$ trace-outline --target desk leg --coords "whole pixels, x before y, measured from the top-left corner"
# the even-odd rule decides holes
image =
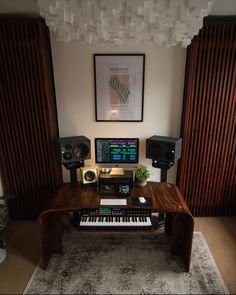
[[[194,225],[193,218],[191,215],[183,214],[172,214],[172,224],[171,245],[171,253],[174,254],[178,254],[182,256],[183,258],[186,269],[186,271],[189,271],[191,258],[192,243],[193,235],[193,229]]]
[[[171,235],[172,233],[172,227],[173,219],[171,214],[170,213],[166,213],[165,224],[165,234]]]
[[[63,252],[62,236],[64,227],[62,222],[63,214],[60,212],[43,212],[39,217],[38,222],[38,226],[41,240],[42,250],[42,268],[46,269],[47,266],[49,262],[50,258],[53,253],[57,253],[62,254]]]

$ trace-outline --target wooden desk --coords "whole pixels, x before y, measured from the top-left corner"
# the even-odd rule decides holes
[[[140,206],[135,206],[131,205],[131,198],[136,197],[141,195],[145,197],[151,197],[153,202],[152,206],[142,208],[149,209],[154,212],[166,213],[165,233],[171,235],[171,254],[182,255],[187,271],[189,271],[191,255],[193,233],[194,223],[193,218],[179,190],[176,185],[163,183],[150,182],[144,187],[134,187],[131,196],[127,197],[127,206],[118,206],[128,208],[140,208]],[[70,230],[70,225],[69,212],[85,208],[100,208],[100,201],[101,197],[98,193],[96,188],[82,188],[79,183],[75,188],[69,184],[64,184],[57,192],[50,201],[45,211],[41,213],[38,219],[38,224],[42,246],[42,267],[46,268],[53,253],[63,253],[62,237],[65,230]],[[102,206],[105,207],[113,207],[111,206]],[[114,199],[114,196],[109,197]],[[107,195],[105,198],[109,198]]]

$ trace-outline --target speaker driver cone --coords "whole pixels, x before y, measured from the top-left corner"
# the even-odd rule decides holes
[[[74,154],[79,158],[85,158],[89,153],[89,149],[88,145],[84,143],[79,143],[81,144],[76,145],[74,150]]]
[[[63,159],[66,161],[68,161],[72,159],[72,154],[69,152],[67,152],[63,154]]]
[[[94,180],[96,176],[94,172],[92,171],[87,171],[84,175],[85,180],[88,181],[93,181]]]
[[[96,168],[86,167],[82,167],[81,170],[82,174],[81,176],[83,185],[90,186],[88,185],[95,186],[97,185],[97,170]]]

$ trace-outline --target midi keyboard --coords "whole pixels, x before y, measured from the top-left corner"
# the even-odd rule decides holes
[[[148,229],[152,228],[151,214],[150,210],[140,209],[113,208],[100,208],[96,209],[83,209],[79,212],[74,212],[72,222],[73,226],[82,229],[143,229]]]

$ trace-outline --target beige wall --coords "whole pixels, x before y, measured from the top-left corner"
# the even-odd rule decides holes
[[[68,44],[55,41],[52,33],[51,38],[54,70],[60,137],[71,136],[84,135],[91,139],[91,147],[92,159],[85,161],[86,166],[91,166],[95,165],[94,152],[94,137],[137,137],[141,139],[140,148],[140,163],[148,165],[152,172],[151,180],[160,181],[159,170],[151,166],[151,160],[145,158],[145,139],[153,135],[173,136],[176,137],[180,136],[180,126],[182,107],[183,87],[186,49],[180,47],[168,48],[163,48],[156,45],[128,45],[116,46],[108,44],[97,46],[91,46],[74,42]],[[144,53],[146,56],[145,77],[144,94],[144,122],[95,122],[95,113],[94,78],[93,57],[93,53]],[[176,167],[172,167],[168,173],[168,181],[175,182]],[[69,173],[63,168],[64,178],[65,182],[69,180]]]

